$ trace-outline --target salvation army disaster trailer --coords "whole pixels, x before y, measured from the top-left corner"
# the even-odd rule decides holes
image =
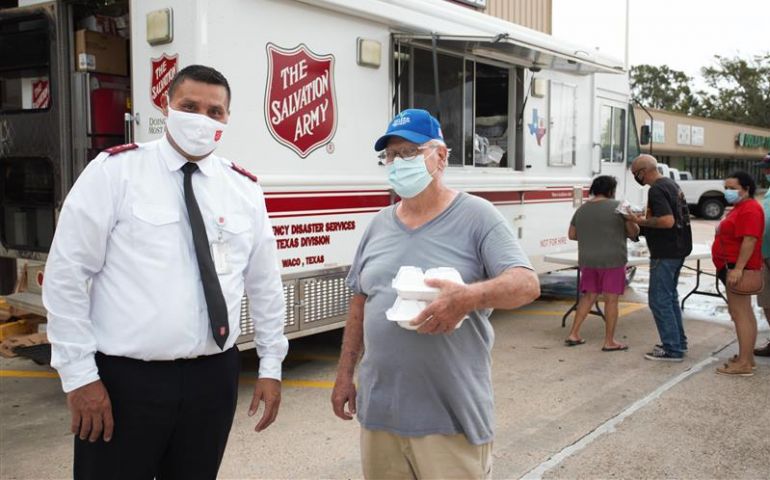
[[[188,64],[215,66],[228,78],[232,89],[231,120],[218,154],[245,166],[260,178],[276,239],[287,307],[286,332],[290,339],[343,326],[350,293],[343,281],[361,235],[377,211],[396,201],[372,145],[394,114],[408,107],[426,108],[440,119],[451,154],[444,181],[450,186],[488,199],[502,212],[540,273],[559,268],[542,261],[545,255],[577,248],[565,235],[573,211],[584,201],[591,178],[601,173],[619,178],[618,196],[639,200],[641,191],[628,174],[627,163],[638,153],[627,75],[619,62],[516,25],[443,0],[140,0],[51,2],[0,11],[0,72],[2,107],[0,122],[0,176],[2,200],[2,254],[26,267],[26,287],[7,298],[10,304],[44,315],[39,293],[43,280],[43,263],[52,239],[58,209],[79,172],[100,149],[129,141],[146,142],[164,135],[162,102],[173,74]],[[243,342],[253,334],[244,299],[242,319]]]

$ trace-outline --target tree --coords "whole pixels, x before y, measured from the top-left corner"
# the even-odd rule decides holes
[[[698,100],[692,92],[690,85],[692,78],[687,76],[684,72],[672,69],[665,65],[659,66],[642,64],[633,66],[630,71],[630,76],[632,95],[644,105],[648,107],[687,114],[691,114],[698,106]]]
[[[692,113],[710,118],[746,124],[770,129],[770,53],[762,55],[758,55],[747,61],[739,57],[729,58],[715,56],[716,65],[702,68],[701,73],[710,91],[698,91],[701,102]]]

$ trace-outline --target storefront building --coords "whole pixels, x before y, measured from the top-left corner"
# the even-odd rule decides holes
[[[453,3],[465,6],[502,19],[543,33],[552,34],[552,0],[446,0]]]
[[[722,179],[735,170],[743,170],[752,174],[764,185],[764,178],[754,164],[760,161],[770,150],[770,129],[762,128],[693,116],[689,116],[655,109],[647,109],[653,120],[643,109],[635,107],[635,116],[640,130],[643,125],[652,125],[650,142],[646,145],[642,145],[642,151],[646,153],[650,151],[659,161],[679,170],[690,171],[695,179]]]

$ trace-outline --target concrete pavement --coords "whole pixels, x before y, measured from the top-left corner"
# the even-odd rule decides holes
[[[602,352],[603,323],[597,316],[588,318],[582,332],[588,343],[573,348],[562,345],[568,330],[560,328],[561,316],[571,303],[562,300],[544,299],[516,312],[496,312],[493,319],[497,339],[493,353],[493,379],[496,396],[497,431],[494,449],[494,478],[519,478],[527,474],[548,478],[769,478],[770,466],[770,361],[761,358],[754,378],[732,378],[715,375],[714,368],[735,352],[733,330],[720,299],[693,297],[683,313],[691,350],[683,363],[648,362],[642,355],[659,340],[647,305],[644,268],[622,301],[617,339],[631,345],[628,352]],[[332,413],[329,399],[340,342],[339,331],[293,341],[284,368],[283,402],[277,422],[262,434],[252,432],[257,419],[246,417],[256,369],[254,352],[242,352],[243,371],[238,409],[219,478],[360,478],[358,424],[339,420]],[[0,359],[0,479],[40,479],[71,478],[72,436],[68,433],[69,417],[55,372],[22,359]],[[687,291],[694,281],[691,272],[684,272],[680,292]],[[698,225],[695,233],[703,238],[714,224]],[[769,335],[762,317],[761,342]]]

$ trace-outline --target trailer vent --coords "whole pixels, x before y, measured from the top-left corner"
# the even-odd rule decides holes
[[[288,281],[283,284],[283,290],[286,307],[286,314],[284,322],[285,332],[290,332],[298,330],[297,315],[298,302],[296,298],[297,288],[297,281]],[[242,299],[241,306],[240,319],[241,335],[253,335],[254,329],[249,312],[249,303],[248,299],[245,295]]]
[[[302,315],[301,320],[303,329],[309,326],[317,326],[341,321],[347,313],[348,305],[353,292],[345,284],[346,272],[342,273],[306,279],[301,280]]]

